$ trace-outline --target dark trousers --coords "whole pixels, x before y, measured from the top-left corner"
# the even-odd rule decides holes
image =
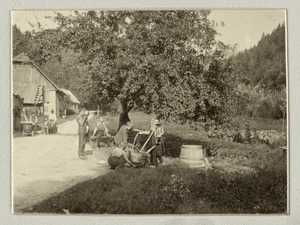
[[[125,164],[126,161],[124,157],[123,156],[119,157],[115,156],[110,156],[108,160],[108,164],[110,165],[111,169],[113,169],[121,167]]]
[[[86,133],[79,133],[79,140],[78,155],[80,156],[84,156],[85,147],[86,141]]]
[[[162,144],[161,140],[157,140],[154,138],[152,138],[152,145],[155,145],[155,147],[151,152],[150,154],[151,158],[150,156],[151,165],[153,165],[157,167],[158,165],[158,159],[160,163],[163,163],[162,150]]]
[[[100,142],[104,134],[104,131],[102,130],[98,130],[96,134],[96,138],[97,146],[100,147]]]

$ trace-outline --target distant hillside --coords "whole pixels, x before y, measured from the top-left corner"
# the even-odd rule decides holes
[[[249,49],[239,53],[235,57],[235,58],[239,66],[239,70],[241,82],[247,84],[258,86],[272,90],[283,90],[286,86],[286,67],[285,40],[285,25],[279,25],[272,33],[267,35],[263,34],[260,40],[257,45]]]

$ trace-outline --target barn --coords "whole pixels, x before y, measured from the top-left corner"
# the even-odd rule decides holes
[[[55,84],[49,78],[26,54],[22,53],[14,58],[13,59],[13,94],[20,96],[23,100],[23,105],[25,112],[29,114],[33,112],[47,116],[51,113],[53,109],[57,116],[61,116],[63,112],[64,108],[65,95],[63,91]]]

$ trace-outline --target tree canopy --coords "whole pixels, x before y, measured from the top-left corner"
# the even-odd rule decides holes
[[[71,82],[70,89],[87,105],[99,105],[105,108],[117,98],[124,104],[133,99],[138,109],[145,112],[153,112],[164,118],[182,122],[190,122],[202,125],[211,121],[218,123],[224,123],[232,114],[233,89],[235,80],[234,65],[225,55],[229,47],[215,40],[216,31],[213,24],[208,20],[209,11],[204,10],[200,11],[101,11],[75,12],[68,16],[58,13],[54,19],[59,25],[58,29],[34,32],[31,37],[29,56],[49,73],[62,68],[69,71],[58,76],[61,85],[66,85]],[[53,65],[63,65],[58,68]],[[67,54],[69,60],[65,60]]]

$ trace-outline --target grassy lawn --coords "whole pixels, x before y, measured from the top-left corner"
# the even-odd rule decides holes
[[[176,163],[154,169],[149,168],[139,169],[126,168],[118,171],[112,171],[104,176],[84,182],[73,187],[34,206],[26,211],[32,213],[64,213],[65,209],[72,213],[99,214],[223,214],[231,213],[238,214],[255,214],[286,213],[287,207],[287,166],[286,157],[280,150],[264,144],[248,144],[232,143],[217,139],[210,139],[204,131],[195,131],[186,125],[164,124],[165,132],[165,145],[166,149],[165,156],[179,157],[181,144],[199,144],[205,146],[218,146],[219,150],[215,156],[209,159],[211,163],[239,165],[253,168],[255,172],[247,173],[230,173],[215,169],[204,171],[189,168],[180,163]],[[135,127],[144,130],[150,130],[150,121],[153,116],[136,112],[129,115]],[[117,116],[107,116],[106,120],[111,134],[115,132],[118,120]],[[268,127],[273,129],[278,125],[273,121]],[[134,134],[129,136],[131,143]]]
[[[243,213],[247,214],[256,213],[286,213],[286,175],[281,168],[270,170],[263,170],[256,174],[240,175],[225,174],[217,170],[205,171],[201,171],[187,168],[183,166],[166,166],[155,169],[134,169],[128,168],[123,170],[111,172],[103,176],[78,184],[67,190],[36,205],[31,209],[26,211],[32,213],[64,213],[64,209],[71,213],[98,214],[189,214],[222,214],[231,213],[238,214]]]

